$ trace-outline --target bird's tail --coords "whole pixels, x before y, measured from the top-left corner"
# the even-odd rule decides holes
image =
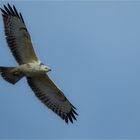
[[[3,78],[4,79],[9,82],[9,83],[14,84],[17,82],[24,76],[23,73],[22,73],[19,71],[14,67],[4,67],[0,66],[0,73]]]

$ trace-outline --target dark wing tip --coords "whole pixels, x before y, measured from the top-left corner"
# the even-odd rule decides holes
[[[8,2],[7,5],[3,5],[3,8],[0,8],[1,11],[3,15],[3,16],[7,17],[5,16],[11,16],[16,17],[22,21],[24,23],[23,17],[22,16],[20,12],[19,14],[15,6],[13,4],[13,8]]]
[[[21,19],[23,23],[25,23],[23,17],[21,13],[19,13],[20,17],[20,19]]]
[[[0,8],[3,15],[8,15],[8,13],[4,10],[1,8]]]
[[[76,120],[76,114],[78,117],[78,113],[73,109],[77,109],[76,108],[72,106],[71,111],[67,114],[68,115],[64,117],[66,118],[64,118],[66,123],[68,124],[70,120],[70,122],[71,122],[72,124],[74,119],[76,122],[77,118]]]

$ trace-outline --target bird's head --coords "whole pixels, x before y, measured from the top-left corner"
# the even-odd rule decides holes
[[[48,72],[51,71],[51,68],[47,66],[42,63],[40,65],[40,69],[44,71],[44,72]]]
[[[44,66],[45,71],[47,72],[51,71],[51,68],[47,66]]]

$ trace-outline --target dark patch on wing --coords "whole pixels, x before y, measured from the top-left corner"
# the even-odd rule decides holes
[[[23,27],[18,30],[25,30],[27,33],[27,28]]]

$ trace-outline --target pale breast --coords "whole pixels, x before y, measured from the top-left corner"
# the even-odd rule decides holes
[[[21,65],[18,67],[20,71],[24,73],[25,75],[29,77],[38,75],[39,74],[45,73],[40,69],[40,65],[37,63],[28,63],[26,64]]]

